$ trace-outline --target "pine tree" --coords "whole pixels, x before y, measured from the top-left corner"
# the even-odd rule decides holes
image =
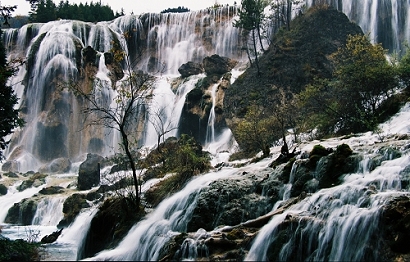
[[[13,132],[13,129],[24,124],[24,122],[19,116],[19,110],[15,109],[18,99],[11,86],[7,83],[9,78],[13,75],[14,69],[9,66],[6,59],[6,55],[4,46],[2,42],[0,42],[0,160],[4,158],[2,152],[7,146],[8,142],[5,137]],[[0,40],[1,38],[2,31],[0,31]]]

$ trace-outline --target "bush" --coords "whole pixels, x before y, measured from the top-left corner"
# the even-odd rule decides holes
[[[39,249],[41,244],[37,243],[30,243],[24,240],[20,239],[14,241],[4,238],[0,238],[0,261],[36,261],[40,260]]]

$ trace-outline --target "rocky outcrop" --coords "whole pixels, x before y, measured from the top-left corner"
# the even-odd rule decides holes
[[[222,75],[226,73],[231,71],[237,64],[238,62],[234,60],[230,59],[226,57],[222,57],[216,54],[214,54],[214,55],[206,57],[203,59],[203,63],[204,71],[205,71],[207,75]]]
[[[190,76],[200,74],[204,72],[204,69],[202,65],[198,63],[191,62],[187,62],[179,67],[178,70],[178,71],[181,75],[181,77],[185,78]]]
[[[24,199],[20,202],[14,204],[9,210],[5,219],[5,223],[15,224],[22,225],[31,225],[37,208],[37,203],[35,200],[31,199]]]
[[[59,229],[61,230],[58,230],[50,234],[43,237],[40,242],[46,244],[52,243],[56,241],[61,234],[63,229]]]
[[[73,194],[64,201],[63,208],[64,218],[59,222],[58,227],[58,228],[65,227],[71,224],[74,220],[81,210],[81,209],[89,207],[89,205],[86,200],[86,195],[82,194]]]
[[[257,173],[243,173],[242,176],[235,179],[219,180],[211,183],[207,189],[202,191],[199,197],[190,222],[188,224],[188,231],[194,232],[201,228],[211,230],[217,226],[224,225],[228,225],[232,226],[267,213],[271,210],[275,202],[279,200],[282,196],[279,189],[284,185],[277,178],[280,173],[280,169],[272,171],[268,169]]]
[[[94,186],[97,186],[100,182],[100,170],[105,161],[106,160],[102,157],[98,155],[94,154],[87,154],[87,158],[84,162],[80,164],[78,176],[78,181],[77,188],[80,190],[85,190],[90,189]]]
[[[255,66],[249,68],[226,90],[224,102],[224,114],[227,124],[233,132],[234,136],[238,138],[236,129],[237,125],[245,115],[249,106],[258,106],[259,110],[271,113],[280,100],[280,90],[287,90],[292,93],[298,93],[316,77],[331,77],[333,67],[329,56],[345,44],[348,35],[364,34],[359,26],[351,22],[343,13],[330,9],[312,9],[306,13],[294,19],[290,25],[291,30],[281,30],[275,35],[269,48],[259,59],[260,75]],[[237,138],[237,143],[241,146],[246,143]]]
[[[399,260],[406,261],[410,258],[410,247],[408,244],[408,240],[410,237],[410,197],[403,195],[394,198],[385,205],[382,210],[380,224],[381,222],[380,228],[382,231],[380,254],[380,260],[399,261]]]

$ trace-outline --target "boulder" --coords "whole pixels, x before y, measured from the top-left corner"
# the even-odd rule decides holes
[[[214,75],[214,74],[218,75],[222,75],[226,73],[231,71],[237,64],[238,62],[234,60],[230,59],[226,57],[222,57],[216,54],[211,56],[203,58],[203,66],[205,71],[207,75]]]
[[[61,230],[58,230],[54,232],[49,235],[44,236],[41,240],[41,243],[51,243],[55,242],[62,232],[63,229],[59,229]]]
[[[64,218],[63,218],[56,227],[61,228],[69,225],[75,220],[76,216],[80,213],[81,209],[89,207],[89,205],[86,199],[86,195],[82,194],[73,194],[64,201],[63,208]]]
[[[1,184],[0,185],[0,195],[6,195],[8,191],[8,189],[5,185]]]
[[[64,190],[64,188],[59,186],[49,186],[51,187],[47,187],[40,190],[39,193],[45,195],[49,195],[62,193]]]
[[[188,76],[200,74],[204,72],[204,69],[202,65],[198,63],[195,63],[190,61],[180,66],[178,69],[179,72],[183,78],[190,77]]]
[[[406,254],[410,254],[410,247],[408,244],[408,240],[410,237],[410,198],[407,196],[398,196],[393,199],[383,206],[383,211],[381,215],[381,224],[380,228],[383,229],[383,241],[389,248],[387,252]],[[395,256],[392,253],[391,256]]]
[[[84,162],[80,164],[78,176],[78,181],[77,188],[80,190],[86,190],[90,189],[94,186],[97,186],[100,182],[100,169],[102,164],[105,160],[103,157],[95,154],[87,154],[87,158]]]
[[[14,204],[8,211],[7,215],[5,219],[5,223],[13,224],[26,225],[31,225],[35,214],[37,209],[37,202],[31,199],[24,199],[20,202]]]

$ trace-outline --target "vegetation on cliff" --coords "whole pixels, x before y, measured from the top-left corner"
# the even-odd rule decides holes
[[[314,135],[318,137],[346,134],[374,130],[379,123],[396,112],[406,99],[406,95],[394,95],[395,88],[400,88],[399,79],[403,78],[402,83],[408,83],[408,58],[403,59],[399,65],[391,63],[386,59],[386,51],[378,44],[372,44],[357,25],[350,22],[344,14],[332,9],[325,4],[310,9],[297,17],[291,23],[289,31],[282,27],[274,37],[269,50],[260,57],[260,70],[251,67],[226,91],[224,103],[224,114],[242,150],[251,154],[260,151],[267,153],[266,147],[282,139],[287,148],[285,137],[290,128],[293,132],[297,143],[297,133],[304,132],[317,131]],[[253,128],[254,134],[246,126]]]

